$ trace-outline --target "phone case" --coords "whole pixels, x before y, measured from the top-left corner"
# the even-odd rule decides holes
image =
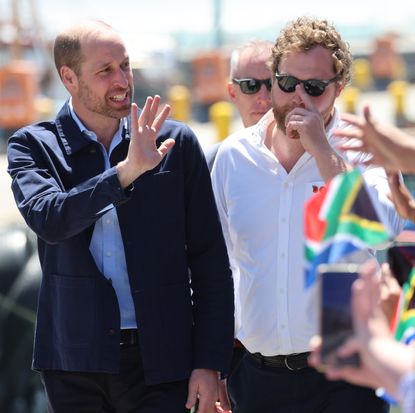
[[[321,354],[321,358],[323,365],[352,365],[356,366],[360,363],[357,353],[347,358],[341,358],[336,354],[336,350],[350,337],[353,335],[353,322],[351,310],[351,295],[353,282],[358,278],[359,274],[360,265],[346,263],[344,264],[324,264],[319,266],[318,270],[319,274],[320,292],[320,332],[322,340]]]

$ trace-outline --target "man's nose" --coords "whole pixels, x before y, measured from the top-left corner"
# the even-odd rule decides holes
[[[128,78],[128,74],[123,70],[120,67],[119,71],[118,69],[113,80],[116,85],[124,88],[128,87],[129,82]]]
[[[294,92],[292,92],[292,101],[295,106],[304,106],[304,103],[302,98],[301,95],[302,91],[304,93],[306,92],[299,89],[305,87],[301,84],[298,84],[296,87]]]
[[[264,84],[262,84],[260,90],[256,93],[257,102],[263,104],[270,104],[271,102],[271,92],[269,91],[268,90]]]

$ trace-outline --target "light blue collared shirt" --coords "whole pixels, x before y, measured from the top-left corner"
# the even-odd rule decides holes
[[[134,307],[129,280],[124,249],[116,208],[112,204],[105,208],[107,211],[102,217],[96,221],[90,245],[90,251],[98,268],[105,277],[110,280],[115,290],[119,304],[121,320],[120,321],[122,329],[136,328],[137,326]],[[108,152],[101,143],[100,147],[105,159],[105,168],[110,169],[110,156],[113,149],[121,142],[123,129],[126,125],[127,119],[125,118],[120,121],[120,125],[111,142]],[[69,100],[69,106],[72,117],[79,127],[81,131],[86,133],[90,139],[99,142],[95,133],[86,129],[86,128],[73,110],[72,100]]]

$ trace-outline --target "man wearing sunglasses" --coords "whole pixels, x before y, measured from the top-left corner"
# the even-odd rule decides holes
[[[370,390],[341,382],[328,382],[323,375],[308,366],[309,340],[317,331],[317,317],[311,317],[316,304],[316,287],[304,289],[304,203],[315,192],[321,190],[327,181],[349,168],[353,162],[362,163],[367,155],[350,151],[343,155],[334,149],[333,129],[347,126],[339,118],[335,105],[336,100],[351,77],[352,58],[348,47],[334,27],[323,20],[301,17],[283,29],[272,50],[272,108],[255,126],[238,132],[227,138],[220,148],[212,172],[212,180],[234,276],[236,313],[236,336],[247,350],[244,357],[228,378],[228,391],[234,406],[233,413],[286,413],[290,412],[313,413],[374,413],[387,411],[387,405]],[[363,172],[370,190],[374,192],[393,229],[398,233],[402,224],[387,196],[388,188],[385,172],[382,168],[370,167]]]
[[[261,117],[271,108],[271,74],[268,66],[271,56],[272,42],[264,40],[252,40],[237,48],[232,53],[230,63],[230,79],[227,86],[228,93],[231,100],[238,110],[243,124],[245,128],[256,124]],[[211,171],[220,143],[216,143],[206,153],[206,157],[209,168]]]

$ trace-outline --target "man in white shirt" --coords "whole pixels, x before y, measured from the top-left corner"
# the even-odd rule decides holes
[[[314,412],[335,413],[362,412],[366,413],[387,411],[387,405],[370,390],[341,382],[329,382],[319,373],[307,366],[310,338],[316,333],[317,324],[311,310],[315,304],[315,290],[304,288],[304,243],[303,226],[304,202],[334,176],[349,169],[351,163],[364,160],[364,154],[340,154],[334,149],[333,129],[346,126],[340,120],[334,103],[351,77],[352,58],[348,47],[334,27],[323,20],[302,17],[286,26],[274,44],[271,68],[273,83],[271,94],[273,108],[255,125],[232,135],[221,145],[212,172],[214,190],[233,270],[236,296],[236,336],[249,351],[228,379],[228,389],[234,405],[234,413]],[[380,168],[368,168],[364,173],[365,179],[396,232],[400,230],[401,222],[387,197],[388,187],[384,170]]]
[[[244,127],[248,127],[254,125],[271,107],[271,73],[269,67],[273,42],[266,40],[252,40],[233,50],[230,61],[230,77],[227,86],[229,97],[239,112]],[[206,153],[206,160],[211,171],[219,147],[222,142],[219,142],[209,148]]]

